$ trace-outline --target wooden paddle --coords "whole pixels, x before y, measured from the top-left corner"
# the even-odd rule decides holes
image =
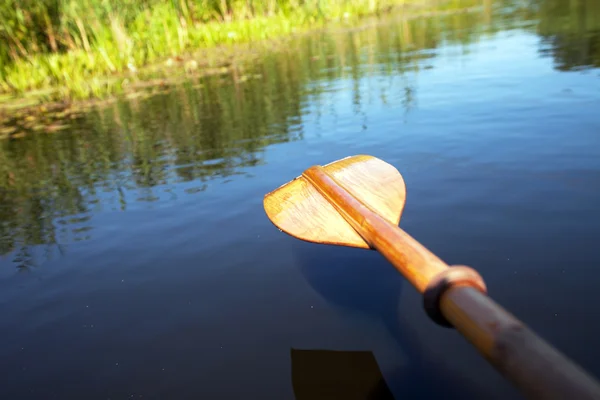
[[[495,368],[511,381],[529,398],[542,399],[600,399],[600,384],[582,369],[535,334],[516,318],[488,297],[485,282],[475,270],[464,266],[449,266],[398,227],[405,200],[406,191],[403,178],[394,167],[372,156],[360,155],[339,160],[324,166],[314,166],[304,171],[302,175],[265,196],[264,207],[269,218],[278,228],[290,235],[305,241],[378,250],[423,295],[425,308],[429,316],[439,325],[457,328]]]

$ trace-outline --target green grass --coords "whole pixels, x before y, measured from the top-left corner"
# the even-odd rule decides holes
[[[279,37],[314,28],[327,21],[343,21],[378,13],[392,6],[407,3],[424,3],[424,0],[177,0],[122,0],[118,2],[103,0],[6,0],[0,7],[0,42],[4,43],[0,48],[0,93],[17,95],[36,90],[43,90],[47,99],[84,98],[98,98],[123,90],[123,79],[137,79],[137,71],[142,67],[172,57],[176,57],[194,50]]]

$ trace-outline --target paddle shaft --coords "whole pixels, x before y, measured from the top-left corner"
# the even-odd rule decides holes
[[[539,337],[480,290],[463,284],[448,287],[441,295],[439,302],[439,310],[445,319],[471,342],[486,359],[528,397],[534,399],[600,399],[600,384],[578,366]],[[336,209],[353,228],[370,246],[379,251],[421,294],[425,293],[431,282],[451,268],[404,231],[377,214],[351,194],[320,166],[313,166],[302,174]]]

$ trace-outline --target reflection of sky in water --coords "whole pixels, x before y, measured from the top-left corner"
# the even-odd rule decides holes
[[[597,87],[590,85],[589,77],[582,73],[557,74],[549,58],[540,58],[536,51],[541,43],[538,36],[522,30],[513,30],[482,38],[476,44],[443,46],[436,50],[436,56],[419,62],[419,70],[400,74],[378,73],[377,65],[360,65],[356,67],[363,70],[358,79],[348,78],[308,83],[305,90],[319,86],[322,91],[318,97],[309,96],[303,103],[302,114],[290,130],[302,130],[303,141],[352,142],[398,145],[411,141],[417,151],[428,152],[432,140],[452,146],[468,145],[468,153],[463,155],[469,159],[480,158],[488,163],[501,162],[519,168],[520,164],[530,164],[532,155],[544,158],[545,147],[551,148],[559,142],[565,150],[564,157],[569,157],[569,146],[578,149],[569,162],[570,168],[587,165],[595,155],[594,147],[581,147],[579,142],[593,139],[593,132],[580,134],[576,140],[565,142],[562,135],[553,133],[569,127],[569,112],[561,119],[561,110],[564,104],[586,107],[593,113],[594,102],[590,101],[597,92]],[[210,159],[176,166],[168,146],[161,160],[168,165],[157,186],[144,188],[134,186],[130,172],[118,172],[125,164],[115,164],[114,180],[99,183],[95,194],[89,194],[90,212],[160,208],[169,206],[183,197],[204,192],[210,187],[219,191],[228,191],[244,177],[252,177],[252,168],[236,167],[236,162],[229,158]],[[553,109],[555,127],[543,132],[523,131],[523,124],[531,124],[530,129],[538,129],[528,114]],[[81,218],[71,217],[67,219],[75,238],[89,238],[90,215]],[[504,153],[495,151],[493,144],[509,140],[519,140],[522,146],[534,146],[535,151]],[[176,170],[202,170],[214,170],[218,175],[199,179],[182,178]],[[428,162],[448,162],[443,152],[427,157]],[[231,157],[239,160],[244,157],[242,149],[230,148]],[[541,170],[551,167],[552,163],[541,162]],[[477,126],[477,135],[465,133]],[[390,58],[393,54],[383,53],[375,56]],[[406,131],[401,128],[407,124],[416,124]],[[427,120],[427,128],[415,134]],[[555,84],[549,85],[548,79],[555,79]],[[512,130],[512,126],[521,126],[520,130]],[[223,170],[226,176],[218,177]],[[532,164],[529,169],[539,168]]]
[[[583,112],[594,113],[597,87],[584,72],[558,73],[549,57],[540,57],[541,38],[528,30],[512,29],[507,31],[480,36],[475,43],[460,45],[444,43],[434,50],[416,50],[403,53],[404,65],[389,63],[399,55],[394,51],[375,53],[368,57],[369,45],[360,50],[363,64],[352,64],[349,58],[345,59],[346,66],[337,65],[343,77],[316,78],[303,84],[299,115],[290,116],[284,127],[275,124],[266,127],[266,137],[278,138],[283,128],[292,140],[301,139],[304,144],[296,144],[298,153],[324,154],[320,147],[357,145],[358,149],[380,149],[384,147],[411,148],[402,160],[419,157],[419,162],[409,162],[406,168],[420,168],[416,165],[443,163],[447,169],[466,163],[478,163],[491,174],[501,164],[505,167],[546,173],[548,178],[565,183],[560,174],[564,168],[584,168],[595,163],[594,147],[581,145],[595,138],[592,130],[583,132],[566,142],[561,132],[569,129],[572,114],[563,107],[578,107]],[[95,191],[80,189],[88,212],[53,221],[61,231],[59,244],[93,237],[93,226],[102,222],[93,216],[101,212],[128,211],[169,207],[189,197],[196,199],[211,190],[224,196],[233,195],[236,187],[254,176],[250,165],[262,165],[262,151],[246,152],[243,144],[262,141],[262,137],[228,142],[220,158],[192,153],[187,163],[177,162],[176,152],[187,149],[177,149],[158,135],[156,144],[161,149],[149,164],[134,166],[134,158],[127,157],[113,164],[113,172],[95,184]],[[151,178],[149,187],[138,186],[131,168],[147,168],[154,175],[160,170],[160,179]],[[531,116],[537,113],[552,113],[553,126],[539,126]],[[563,149],[563,165],[568,159],[568,166],[557,165],[548,159],[555,156],[553,148],[559,144]],[[517,141],[526,151],[502,151],[507,140]]]
[[[584,305],[600,303],[593,269],[599,262],[596,249],[599,223],[600,186],[598,70],[559,72],[552,59],[540,53],[541,41],[528,27],[477,37],[477,27],[458,25],[448,31],[468,33],[476,42],[462,46],[438,40],[438,48],[399,55],[395,47],[355,57],[363,61],[354,70],[344,34],[327,43],[320,35],[316,40],[333,59],[334,67],[319,59],[306,63],[313,51],[309,45],[269,59],[270,67],[256,65],[263,78],[196,91],[181,91],[107,110],[104,119],[91,115],[80,137],[68,133],[22,143],[40,167],[74,175],[84,200],[71,193],[56,194],[50,207],[17,222],[24,238],[33,231],[31,220],[38,215],[64,231],[56,236],[63,249],[51,244],[52,259],[46,258],[46,245],[26,246],[39,268],[15,271],[16,253],[7,254],[0,265],[0,294],[3,368],[5,399],[33,387],[41,397],[81,398],[92,390],[104,399],[122,393],[167,397],[228,398],[289,398],[289,347],[373,351],[387,381],[399,393],[429,389],[442,398],[453,382],[457,398],[513,398],[508,385],[459,336],[434,328],[423,313],[421,299],[378,254],[304,243],[285,236],[270,224],[262,207],[262,196],[312,165],[359,153],[373,154],[397,166],[407,182],[407,204],[401,227],[449,263],[464,263],[479,269],[499,302],[594,371],[600,371],[597,358],[587,347],[600,333],[584,312],[572,313]],[[360,32],[362,50],[386,49],[387,27]],[[59,143],[76,150],[59,158],[42,158]],[[72,196],[87,212],[68,206]],[[48,171],[44,191],[55,184]],[[21,169],[23,178],[38,178],[27,169]],[[345,51],[345,67],[336,57]],[[476,383],[483,391],[469,395]],[[109,161],[95,156],[104,151]]]
[[[312,104],[305,119],[305,139],[343,140],[351,134],[356,141],[364,126],[375,125],[377,130],[370,129],[359,138],[366,142],[373,141],[401,145],[406,140],[419,140],[419,150],[426,151],[432,140],[453,145],[468,144],[469,157],[481,156],[493,162],[496,156],[506,158],[507,154],[497,155],[494,151],[494,143],[510,140],[517,140],[530,151],[512,153],[513,159],[504,159],[507,163],[530,162],[531,152],[541,157],[554,146],[560,144],[565,150],[564,156],[569,157],[569,146],[578,148],[577,157],[568,160],[570,165],[590,163],[596,152],[594,147],[580,145],[584,141],[594,140],[594,131],[583,132],[566,142],[560,132],[570,129],[571,113],[563,107],[579,107],[592,115],[597,105],[598,82],[590,81],[589,75],[576,72],[558,73],[548,58],[540,58],[536,51],[540,42],[537,36],[524,31],[517,30],[500,33],[467,46],[464,54],[461,47],[442,48],[437,57],[428,62],[433,68],[408,73],[404,76],[390,76],[378,75],[362,78],[358,85],[350,79],[338,80],[328,86],[326,99]],[[532,116],[538,113],[552,113],[554,125],[540,127]],[[413,102],[407,111],[405,105],[407,87],[412,88]],[[420,130],[418,138],[405,132],[402,127],[411,123],[410,132]],[[354,102],[357,90],[361,100],[357,111]],[[481,152],[474,151],[473,145],[478,146]],[[385,93],[385,103],[380,99]],[[468,130],[477,133],[467,135]]]

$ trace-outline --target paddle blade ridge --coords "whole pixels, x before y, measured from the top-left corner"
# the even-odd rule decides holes
[[[302,240],[319,243],[364,248],[371,248],[336,209],[303,175],[264,196],[264,208],[270,220],[285,233]],[[405,183],[399,172],[391,165],[375,157],[366,155],[359,155],[342,159],[323,166],[325,170],[336,182],[357,199],[393,224],[398,224],[404,207],[406,194]]]

